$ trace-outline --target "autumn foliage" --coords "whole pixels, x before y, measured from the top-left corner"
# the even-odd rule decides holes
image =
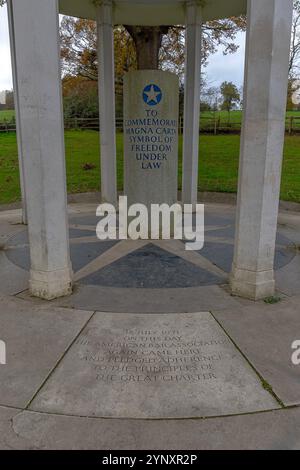
[[[184,72],[185,40],[184,41],[185,30],[182,26],[168,26],[148,27],[119,25],[114,28],[115,75],[117,111],[121,112],[122,102],[123,77],[125,72],[134,69],[154,69],[159,68],[172,71],[179,76],[181,83],[183,82]],[[97,102],[98,59],[97,54],[97,27],[94,21],[64,16],[61,25],[61,53],[63,69],[63,89],[65,101],[65,108],[70,115],[83,115],[97,113],[97,104],[93,107],[93,100]],[[246,22],[244,17],[208,22],[203,27],[202,62],[204,66],[210,54],[214,53],[218,47],[222,45],[225,54],[235,52],[238,46],[234,43],[238,32],[245,29]],[[87,104],[87,110],[83,111],[83,103]],[[70,105],[73,99],[77,104]]]

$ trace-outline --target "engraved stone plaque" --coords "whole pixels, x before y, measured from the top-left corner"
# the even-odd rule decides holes
[[[278,404],[270,394],[264,389],[255,373],[214,319],[210,313],[153,315],[97,313],[73,345],[39,393],[31,405],[31,409],[50,412],[87,416],[130,418],[167,418],[200,417],[232,414],[277,408]]]
[[[128,198],[128,204],[142,203],[146,205],[166,203],[171,205],[177,201],[178,135],[179,96],[179,86],[178,77],[172,73],[159,70],[139,70],[129,72],[125,75],[124,82],[124,193]]]

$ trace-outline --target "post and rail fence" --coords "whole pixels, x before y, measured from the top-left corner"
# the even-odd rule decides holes
[[[223,134],[239,134],[241,131],[241,119],[234,118],[228,119],[221,118],[217,113],[216,116],[209,117],[207,116],[201,117],[200,122],[200,132],[214,135]],[[79,118],[75,117],[73,118],[65,118],[64,123],[66,130],[90,130],[99,131],[99,118]],[[287,116],[285,128],[287,134],[291,135],[296,134],[300,134],[300,116]],[[3,119],[2,122],[0,116],[0,133],[2,132],[7,133],[16,131],[16,126],[15,119]],[[118,132],[123,132],[123,117],[116,117],[116,128]],[[183,118],[180,116],[179,123],[179,134],[183,135]]]

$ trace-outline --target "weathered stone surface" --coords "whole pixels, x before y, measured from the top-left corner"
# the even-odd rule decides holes
[[[177,201],[178,136],[179,89],[177,76],[168,72],[147,70],[130,72],[125,75],[124,84],[124,178],[124,193],[128,198],[128,204],[141,203],[148,205],[152,203],[163,203],[172,204]]]
[[[0,292],[6,294],[11,295],[15,295],[27,289],[28,285],[29,273],[13,264],[9,261],[4,251],[0,253]]]
[[[9,408],[0,406],[0,449],[3,450],[21,449],[28,448],[33,448],[30,443],[28,439],[19,437],[14,431],[13,426],[13,418],[21,411],[14,408]]]
[[[256,375],[209,313],[204,313],[173,315],[146,315],[97,313],[66,355],[48,381],[31,404],[31,410],[86,416],[134,418],[176,418],[224,415],[276,408],[278,404],[269,393],[265,391]]]
[[[11,413],[11,422],[3,420],[3,436],[0,442],[0,447],[21,448],[58,449],[74,449],[126,450],[130,449],[153,450],[183,450],[236,450],[269,450],[300,449],[300,408],[289,409],[246,415],[208,419],[170,420],[128,420],[75,417],[44,414],[26,411],[17,414]],[[0,416],[2,417],[1,407]]]
[[[57,299],[52,303],[58,306],[66,306],[70,308],[78,308],[110,312],[139,313],[149,314],[156,313],[171,313],[194,312],[198,310],[205,311],[211,310],[214,308],[238,308],[240,304],[239,301],[231,296],[219,286],[209,286],[193,288],[161,289],[137,289],[115,288],[96,286],[86,286],[82,285],[77,287],[73,295],[67,298]],[[28,300],[28,293],[24,292],[19,296]]]
[[[289,296],[291,296],[299,294],[299,290],[300,284],[299,280],[300,278],[300,256],[298,253],[291,262],[275,273],[276,284],[279,291]],[[296,247],[295,250],[296,253]]]
[[[287,405],[300,405],[300,366],[292,364],[292,343],[300,338],[300,321],[299,308],[300,296],[290,299],[288,298],[274,305],[267,305],[263,302],[255,304],[244,305],[237,309],[226,309],[212,312],[228,333],[258,371],[271,386],[276,394]]]
[[[1,296],[0,333],[0,339],[6,343],[6,365],[0,365],[0,404],[8,406],[25,407],[80,331],[93,313],[89,312],[63,309],[47,306],[36,305],[32,303]]]

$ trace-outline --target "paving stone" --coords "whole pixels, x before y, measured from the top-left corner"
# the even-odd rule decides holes
[[[95,285],[111,287],[130,288],[179,288],[194,287],[200,285],[213,285],[222,283],[224,281],[217,276],[175,255],[152,244],[149,244],[133,252],[81,280],[81,283],[88,285]]]
[[[55,305],[72,308],[78,308],[108,312],[112,312],[141,313],[145,314],[158,313],[179,313],[203,311],[208,311],[214,308],[235,308],[240,305],[239,300],[231,296],[222,288],[218,286],[209,286],[192,288],[162,289],[137,289],[115,288],[96,286],[86,286],[77,284],[75,288],[74,292],[71,296],[53,301]],[[20,297],[28,299],[28,292],[23,292]]]
[[[122,418],[185,418],[215,416],[249,412],[278,408],[278,404],[264,388],[256,375],[209,313],[203,313],[179,315],[130,315],[97,313],[30,405],[31,410],[74,415]]]
[[[18,437],[18,445],[22,444],[24,448],[85,450],[89,449],[104,450],[203,450],[300,450],[300,408],[291,409],[231,417],[206,419],[172,420],[129,420],[89,418],[52,415],[26,411],[13,415],[12,423],[14,435],[10,434],[8,441],[12,447],[16,446]]]
[[[233,259],[234,246],[233,245],[218,243],[205,242],[204,246],[202,250],[197,252],[203,256],[211,261],[225,272],[229,273],[231,270]]]
[[[21,231],[20,231],[15,235],[9,238],[8,245],[12,247],[12,246],[23,245],[28,245],[29,242],[28,233],[26,229]],[[86,230],[74,228],[70,228],[69,230],[69,234],[70,238],[88,237],[97,235],[96,234],[96,230],[95,232],[89,231],[91,230]]]
[[[84,215],[78,215],[69,217],[70,224],[82,225],[95,226],[95,232],[96,230],[96,226],[100,219],[100,218],[95,215],[96,214],[90,214],[86,215],[82,214]],[[96,212],[96,207],[95,210]]]
[[[293,365],[291,358],[293,352],[291,345],[296,340],[300,340],[300,318],[299,311],[300,298],[285,299],[274,305],[268,305],[263,302],[253,303],[249,306],[244,305],[238,309],[227,309],[213,312],[213,314],[258,371],[270,385],[285,405],[300,405],[300,366]]]
[[[89,263],[94,259],[101,255],[114,246],[120,242],[116,241],[105,241],[92,243],[88,243],[70,244],[70,254],[72,263],[73,271],[76,272],[85,266]]]
[[[4,251],[0,252],[0,292],[7,295],[15,295],[23,291],[28,288],[28,283],[29,275],[28,271],[22,269],[9,261]]]
[[[72,263],[73,271],[75,272],[82,268],[95,258],[99,256],[116,244],[119,241],[107,241],[97,242],[93,243],[78,243],[70,245],[70,255]],[[30,267],[30,255],[28,246],[23,246],[25,247],[6,248],[5,253],[6,257],[15,265],[25,270],[29,271]]]
[[[30,448],[34,448],[26,438],[19,437],[14,431],[13,426],[13,419],[20,411],[19,409],[4,407],[0,406],[0,450],[12,450]]]
[[[300,290],[300,254],[297,254],[290,263],[281,269],[276,272],[275,271],[276,286],[278,290],[287,295],[291,296],[299,294]]]
[[[0,337],[6,344],[7,364],[0,367],[0,404],[15,407],[24,407],[32,397],[42,383],[91,316],[93,312],[88,312],[56,308],[50,305],[44,306],[37,306],[30,302],[1,296]]]

